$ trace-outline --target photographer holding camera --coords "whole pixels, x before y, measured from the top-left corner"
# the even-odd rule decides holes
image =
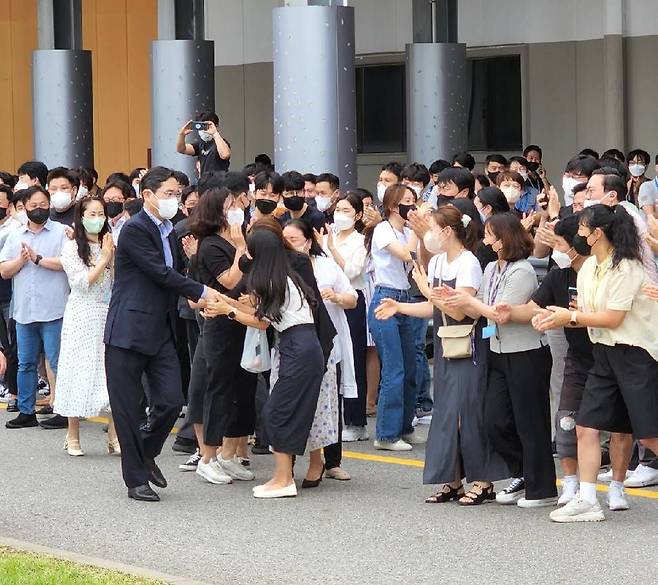
[[[202,112],[195,121],[191,120],[182,127],[177,136],[176,149],[179,153],[197,157],[200,168],[200,176],[213,171],[228,171],[231,153],[230,144],[220,133],[218,129],[219,123],[219,118],[215,112]],[[185,140],[187,135],[196,131],[201,141],[187,144]]]

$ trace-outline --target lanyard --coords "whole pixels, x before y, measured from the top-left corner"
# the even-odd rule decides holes
[[[507,263],[502,271],[499,275],[499,279],[495,280],[497,270],[499,265],[496,262],[496,268],[492,273],[489,283],[488,292],[488,305],[492,306],[496,299],[500,286],[505,275],[509,267],[509,263]]]

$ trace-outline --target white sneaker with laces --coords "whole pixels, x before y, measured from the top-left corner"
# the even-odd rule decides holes
[[[629,473],[624,483],[624,487],[646,487],[656,485],[658,485],[658,470],[652,468],[639,463],[634,472]]]
[[[551,512],[549,516],[552,521],[559,523],[592,522],[596,522],[605,520],[605,516],[598,501],[593,504],[578,497],[572,500],[565,506]]]
[[[503,505],[511,505],[516,503],[525,496],[525,483],[523,478],[513,478],[509,485],[505,488],[497,493],[496,498],[496,502]]]
[[[379,450],[400,451],[409,451],[413,449],[412,445],[400,439],[396,441],[384,441],[374,440],[374,448]]]
[[[624,492],[617,490],[609,490],[607,498],[608,506],[611,511],[621,511],[628,510],[630,507],[628,501]]]
[[[342,437],[342,442],[349,442],[366,441],[370,438],[366,427],[348,425],[343,429],[341,439]]]
[[[201,460],[201,458],[198,448],[195,453],[190,456],[184,463],[179,465],[179,471],[196,471],[198,465]]]
[[[208,463],[204,463],[202,459],[199,462],[196,471],[196,473],[209,483],[220,485],[233,483],[231,477],[224,472],[215,459],[213,459]]]
[[[216,459],[219,466],[227,476],[234,480],[247,481],[254,480],[255,476],[253,472],[243,466],[236,457],[230,460],[225,460],[220,456]]]
[[[525,497],[521,497],[517,502],[517,506],[523,508],[531,508],[548,507],[555,506],[558,501],[558,497],[553,497],[538,499],[526,499]]]
[[[573,482],[565,482],[563,485],[562,492],[558,500],[558,506],[563,506],[567,504],[577,496],[579,488],[579,481]]]
[[[423,444],[427,441],[414,431],[414,432],[404,435],[402,435],[401,440],[411,445],[416,445]]]

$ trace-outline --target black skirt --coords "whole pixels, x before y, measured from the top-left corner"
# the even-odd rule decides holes
[[[279,342],[279,376],[263,409],[263,424],[272,449],[277,452],[303,456],[315,413],[321,384],[324,373],[324,358],[314,324],[294,326],[281,332]]]

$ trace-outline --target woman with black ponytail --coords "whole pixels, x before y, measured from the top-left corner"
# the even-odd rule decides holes
[[[533,323],[540,331],[563,326],[586,327],[593,345],[594,366],[589,372],[577,420],[578,458],[580,473],[579,496],[562,508],[551,513],[551,520],[558,522],[600,521],[606,519],[596,497],[596,482],[600,461],[599,430],[629,435],[611,455],[616,471],[609,488],[608,503],[610,510],[625,510],[629,507],[623,491],[623,482],[632,448],[631,433],[645,446],[655,451],[658,447],[658,314],[658,307],[648,298],[643,289],[651,282],[641,262],[640,238],[633,219],[621,205],[611,207],[599,204],[585,209],[580,216],[578,232],[573,241],[575,251],[581,255],[592,255],[582,266],[577,279],[578,302],[576,310],[552,307],[534,318]]]

